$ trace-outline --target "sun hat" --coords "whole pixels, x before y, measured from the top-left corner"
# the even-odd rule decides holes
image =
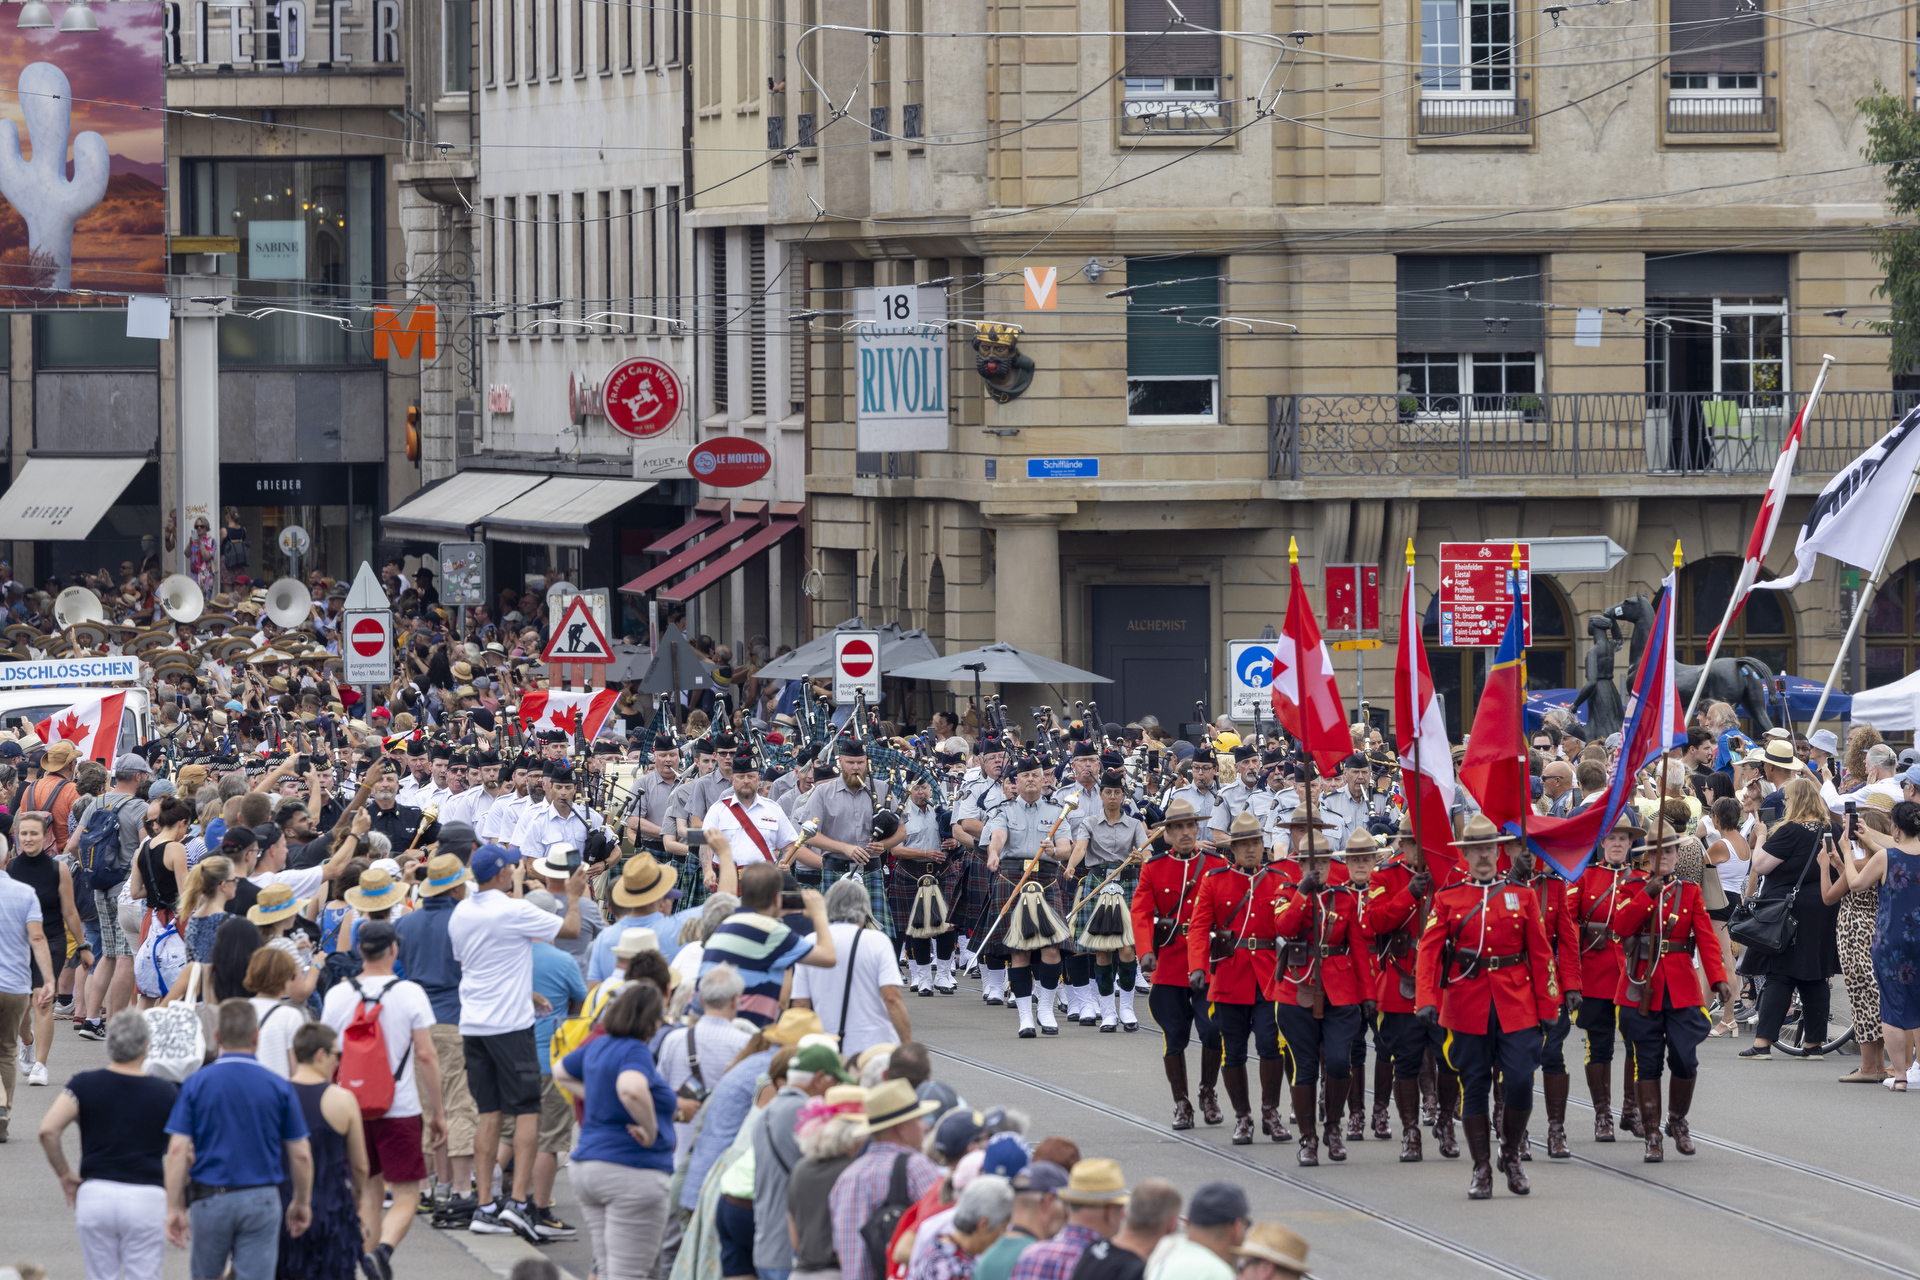
[[[643,953],[660,951],[659,941],[652,929],[642,926],[634,926],[623,930],[614,941],[611,952],[617,959],[631,959]]]
[[[1243,1243],[1232,1250],[1238,1257],[1263,1259],[1287,1270],[1304,1273],[1308,1270],[1308,1242],[1296,1233],[1277,1223],[1261,1222],[1252,1224]]]
[[[636,853],[623,864],[620,879],[612,886],[611,895],[615,904],[629,909],[642,907],[679,895],[677,874],[661,866],[650,851],[643,850]]]
[[[420,884],[419,891],[422,897],[439,896],[463,884],[472,882],[471,874],[457,856],[448,853],[434,855],[426,864],[427,872],[426,879]]]
[[[1130,1199],[1120,1164],[1113,1159],[1092,1158],[1079,1161],[1071,1168],[1068,1185],[1058,1193],[1058,1198],[1068,1204],[1085,1206],[1126,1205]]]
[[[803,1036],[811,1034],[826,1034],[818,1014],[810,1009],[789,1008],[783,1012],[776,1023],[764,1029],[762,1033],[766,1041],[783,1046],[797,1044]]]
[[[931,1114],[939,1104],[919,1099],[912,1084],[904,1079],[890,1079],[882,1082],[867,1092],[864,1101],[864,1122],[858,1131],[870,1135]]]
[[[367,912],[387,910],[405,900],[405,886],[383,869],[370,867],[360,875],[358,885],[345,891],[342,896],[356,910]]]
[[[1513,836],[1503,830],[1482,814],[1476,814],[1466,825],[1460,838],[1449,843],[1457,848],[1500,843],[1513,840]]]
[[[249,908],[246,914],[248,919],[257,926],[270,925],[298,913],[305,904],[305,900],[296,898],[290,886],[276,883],[268,886],[260,892],[253,907]]]
[[[1765,764],[1791,771],[1800,771],[1805,767],[1796,754],[1791,742],[1776,739],[1768,741],[1761,755]]]

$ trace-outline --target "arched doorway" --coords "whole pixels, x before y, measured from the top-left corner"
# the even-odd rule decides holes
[[[1709,557],[1681,567],[1679,613],[1675,636],[1675,656],[1677,662],[1693,664],[1704,662],[1714,629],[1722,622],[1743,562],[1734,556]],[[1792,611],[1777,592],[1756,590],[1748,595],[1744,608],[1719,646],[1718,657],[1751,656],[1765,663],[1776,674],[1794,672],[1797,660]]]
[[[1573,611],[1554,578],[1536,573],[1532,579],[1532,643],[1526,652],[1528,690],[1575,687],[1573,652]],[[1431,597],[1423,616],[1422,635],[1435,688],[1443,702],[1449,738],[1457,743],[1471,728],[1491,649],[1442,647],[1438,645],[1438,595]]]
[[[1862,626],[1865,636],[1865,688],[1872,688],[1894,683],[1920,666],[1920,618],[1915,617],[1920,608],[1920,561],[1914,561],[1891,574],[1875,597]]]

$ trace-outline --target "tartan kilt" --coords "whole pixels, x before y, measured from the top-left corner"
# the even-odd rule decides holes
[[[948,899],[950,918],[961,933],[973,935],[986,928],[992,918],[988,911],[992,890],[984,852],[963,849],[955,852],[942,872],[942,888]]]
[[[691,850],[681,860],[678,886],[680,894],[677,911],[701,906],[708,897],[708,891],[705,887],[698,850]]]
[[[822,860],[821,879],[823,889],[843,878],[850,872],[855,872],[868,889],[873,926],[891,937],[895,934],[894,919],[889,898],[887,871],[882,860],[874,860],[864,868],[859,868],[849,859],[827,853]]]
[[[821,868],[807,865],[797,857],[790,868],[801,887],[824,892],[824,883]]]
[[[910,922],[913,901],[917,893],[920,870],[925,864],[918,861],[894,863],[889,859],[890,865],[886,875],[888,909],[893,920],[899,922]]]
[[[991,892],[986,914],[982,917],[981,930],[993,927],[993,934],[989,944],[976,937],[970,943],[977,953],[990,944],[996,956],[1011,954],[1004,941],[1012,913],[1002,914],[1012,900],[1024,870],[1025,859],[1003,857],[999,871],[990,875]],[[1064,921],[1071,903],[1061,864],[1043,860],[1031,879],[1041,885],[1046,901]],[[1056,945],[1062,953],[1072,953],[1076,948],[1071,938]]]
[[[1084,889],[1088,895],[1070,922],[1076,939],[1086,930],[1092,914],[1096,895],[1091,891],[1113,873],[1110,866],[1103,868],[1096,867],[1074,885],[1074,893],[1078,894]],[[1129,903],[1140,879],[1142,864],[1136,861],[1119,874],[1110,887],[1118,889]]]

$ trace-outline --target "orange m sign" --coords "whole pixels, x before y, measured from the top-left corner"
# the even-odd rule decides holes
[[[376,359],[386,359],[395,356],[404,359],[413,357],[417,345],[423,359],[437,358],[437,314],[434,305],[422,303],[415,306],[403,327],[396,311],[391,306],[377,305],[374,309],[374,355]]]

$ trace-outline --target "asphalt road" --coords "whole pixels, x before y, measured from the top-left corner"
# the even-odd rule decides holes
[[[1646,1166],[1637,1140],[1594,1144],[1582,1077],[1576,1073],[1569,1125],[1575,1159],[1549,1162],[1543,1149],[1544,1113],[1535,1109],[1531,1196],[1511,1197],[1498,1176],[1492,1201],[1466,1200],[1467,1163],[1439,1159],[1429,1138],[1423,1164],[1400,1165],[1397,1142],[1350,1142],[1347,1162],[1300,1170],[1291,1143],[1232,1147],[1227,1126],[1172,1133],[1158,1040],[1150,1025],[1131,1035],[1064,1025],[1060,1037],[1020,1041],[1012,1012],[983,1005],[971,983],[957,997],[909,998],[916,1035],[935,1051],[935,1070],[975,1105],[1014,1105],[1032,1116],[1032,1135],[1065,1134],[1087,1154],[1117,1158],[1131,1179],[1161,1175],[1187,1190],[1214,1178],[1236,1179],[1247,1189],[1258,1217],[1283,1221],[1311,1241],[1314,1274],[1326,1277],[1417,1275],[1436,1277],[1749,1276],[1756,1268],[1787,1275],[1920,1277],[1920,1178],[1913,1161],[1916,1099],[1875,1086],[1837,1084],[1858,1058],[1742,1063],[1733,1056],[1744,1040],[1708,1040],[1692,1118],[1699,1154]],[[21,1087],[11,1143],[0,1148],[0,1258],[39,1261],[58,1280],[82,1274],[70,1216],[33,1137],[39,1118],[58,1090]],[[395,1259],[402,1273],[468,1278],[505,1273],[532,1248],[511,1238],[435,1232],[421,1220]],[[61,1033],[52,1075],[104,1065],[104,1047]],[[592,1266],[583,1230],[581,1238],[546,1247],[548,1256],[583,1280]],[[564,1175],[558,1189],[562,1217],[579,1224]],[[167,1278],[186,1277],[185,1254],[169,1251]]]

